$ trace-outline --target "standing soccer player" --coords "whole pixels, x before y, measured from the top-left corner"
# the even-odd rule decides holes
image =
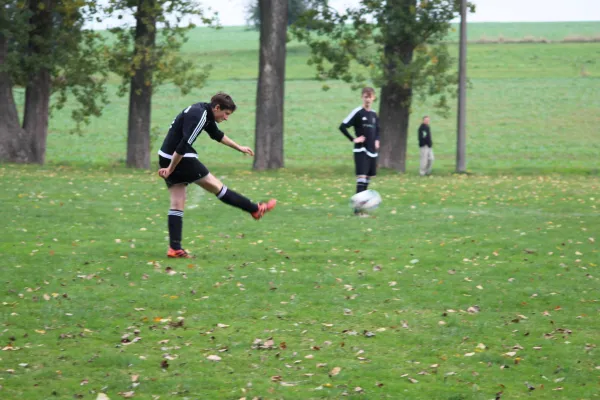
[[[374,89],[370,87],[363,88],[361,96],[363,105],[352,110],[339,127],[340,131],[354,144],[354,155],[356,179],[356,193],[366,190],[372,178],[376,176],[378,152],[380,144],[379,137],[379,121],[376,112],[372,110],[372,105],[376,98]],[[355,136],[354,138],[347,129],[354,126]],[[355,215],[361,215],[360,211],[355,209]]]
[[[167,256],[171,258],[192,258],[181,246],[184,208],[186,197],[186,186],[191,183],[195,183],[204,189],[216,195],[219,200],[231,206],[239,208],[251,214],[253,218],[258,220],[267,212],[272,210],[276,204],[276,200],[272,199],[264,203],[255,203],[238,193],[228,188],[218,179],[210,173],[206,166],[198,160],[198,154],[192,146],[202,131],[206,131],[212,139],[243,153],[253,156],[254,152],[251,148],[239,145],[219,130],[217,124],[227,120],[236,109],[236,105],[230,96],[224,93],[218,93],[211,98],[210,103],[196,103],[186,108],[175,117],[159,151],[159,168],[158,173],[165,181],[170,193],[170,209],[168,215],[168,224],[170,243]]]

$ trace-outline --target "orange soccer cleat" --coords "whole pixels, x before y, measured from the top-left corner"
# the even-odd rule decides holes
[[[275,208],[277,201],[276,199],[271,199],[265,203],[261,202],[258,203],[258,210],[255,212],[251,213],[252,217],[257,220],[261,219],[263,217],[265,213],[270,211]]]

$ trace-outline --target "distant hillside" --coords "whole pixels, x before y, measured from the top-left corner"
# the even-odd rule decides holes
[[[561,41],[565,39],[582,38],[596,38],[600,41],[600,21],[593,21],[589,22],[544,22],[540,23],[532,22],[506,23],[468,23],[468,41],[477,41],[483,38],[502,38],[512,40],[521,40],[527,38],[545,39],[551,41]],[[449,37],[450,40],[458,40],[458,26],[456,23],[455,30]]]
[[[509,40],[520,40],[528,38],[544,39],[552,41],[561,41],[568,37],[593,38],[600,39],[600,21],[595,22],[569,22],[517,23],[468,23],[468,39],[473,42],[483,39],[496,39],[501,38]],[[234,50],[249,50],[258,49],[259,33],[255,30],[239,27],[225,27],[219,30],[201,27],[194,29],[190,34],[190,40],[184,47],[185,52],[228,52]],[[458,24],[454,24],[455,32],[449,34],[448,41],[458,41]]]

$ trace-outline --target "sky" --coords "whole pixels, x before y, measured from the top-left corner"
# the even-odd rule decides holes
[[[556,21],[600,21],[600,0],[471,0],[476,6],[476,13],[468,15],[468,21],[475,22],[533,22]],[[206,0],[198,0],[203,4],[212,4],[213,11],[218,11],[221,26],[234,26],[245,25],[246,8],[252,0],[220,0],[213,2]],[[349,6],[355,6],[360,0],[330,0],[331,6],[338,10],[342,10]],[[113,24],[114,21],[107,20],[100,23],[95,23],[92,28],[103,29]]]

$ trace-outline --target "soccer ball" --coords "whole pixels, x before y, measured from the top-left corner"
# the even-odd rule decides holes
[[[361,211],[371,211],[377,208],[380,204],[382,200],[378,192],[374,190],[366,190],[356,194],[351,197],[350,202],[350,206],[354,209]]]

